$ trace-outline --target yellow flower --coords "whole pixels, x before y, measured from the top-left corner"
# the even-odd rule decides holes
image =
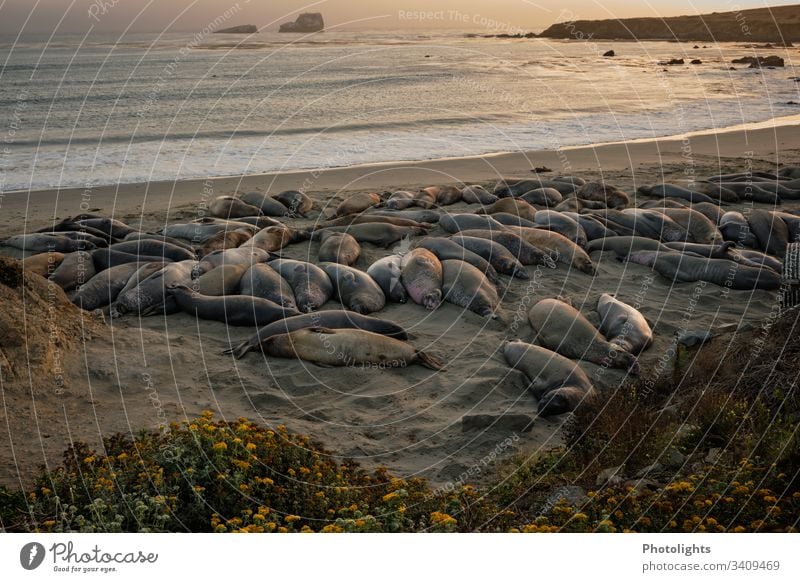
[[[95,457],[93,456],[89,456],[85,458],[84,459],[84,463],[89,464],[89,463],[93,463],[95,461]]]
[[[296,515],[287,515],[284,519],[284,521],[288,523],[292,523],[301,519],[301,517]]]
[[[277,525],[275,522],[270,522],[268,523],[267,524],[267,528],[271,530],[269,531],[273,531],[276,529]]]
[[[279,527],[278,530],[279,533],[288,533],[288,529],[285,527]]]
[[[388,502],[397,497],[398,497],[398,493],[394,492],[392,492],[383,496],[382,498],[384,502]]]
[[[118,455],[117,454],[117,459],[121,461],[121,460],[125,460],[128,456],[127,453],[123,452]]]
[[[215,450],[220,451],[227,450],[228,447],[226,442],[221,441],[216,443],[211,447]]]
[[[245,445],[247,449],[251,451],[256,449],[257,447],[257,445],[251,442],[249,442]]]
[[[746,529],[742,526],[736,526],[733,530],[733,532],[737,533],[741,533],[746,531]]]
[[[48,495],[52,492],[49,488],[45,487],[42,487],[41,489],[41,493],[44,495]]]
[[[773,503],[771,504],[777,503],[777,498],[771,495],[768,495],[763,497],[763,501],[766,503]]]
[[[54,526],[56,522],[54,521],[56,520],[47,520],[43,522],[43,526],[49,528]]]
[[[584,521],[588,520],[588,516],[584,513],[579,513],[574,514],[573,519],[576,521]]]

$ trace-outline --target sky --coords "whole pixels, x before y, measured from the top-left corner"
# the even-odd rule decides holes
[[[328,28],[451,28],[507,32],[539,30],[557,21],[585,19],[619,18],[637,16],[667,16],[728,11],[798,3],[798,0],[647,0],[640,2],[625,0],[174,0],[0,0],[0,34],[7,35],[42,33],[130,32],[199,31],[215,22],[221,25],[255,24],[265,30],[275,30],[280,23],[292,19],[305,10],[322,12]]]

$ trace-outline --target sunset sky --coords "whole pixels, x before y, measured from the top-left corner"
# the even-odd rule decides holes
[[[192,31],[200,30],[229,10],[226,25],[253,23],[266,30],[276,29],[279,23],[292,19],[301,11],[322,11],[328,27],[365,28],[458,28],[475,30],[505,27],[522,30],[539,29],[559,20],[613,18],[636,16],[668,16],[792,4],[798,1],[720,0],[653,0],[640,3],[626,0],[326,0],[305,2],[295,0],[0,0],[0,34],[47,33],[121,32],[127,29],[131,32]],[[439,11],[423,20],[413,15],[413,11]]]

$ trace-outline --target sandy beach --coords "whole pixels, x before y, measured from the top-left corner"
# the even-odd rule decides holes
[[[84,311],[73,315],[83,320],[83,335],[61,345],[64,387],[55,382],[51,371],[38,369],[16,379],[4,378],[0,446],[0,483],[24,486],[38,464],[57,464],[66,445],[81,440],[99,447],[101,436],[159,428],[210,409],[223,419],[250,417],[271,426],[282,424],[320,440],[331,450],[371,466],[384,465],[400,476],[425,476],[438,485],[461,479],[469,470],[473,482],[495,462],[519,451],[528,455],[560,445],[563,417],[539,418],[522,374],[508,368],[499,349],[506,339],[531,339],[525,313],[532,303],[545,297],[566,296],[590,319],[600,293],[615,293],[623,301],[640,303],[642,313],[654,326],[656,342],[640,359],[643,371],[656,375],[672,373],[659,367],[676,331],[713,331],[758,326],[776,307],[774,291],[728,291],[710,284],[697,293],[695,283],[671,283],[646,268],[619,263],[612,253],[593,254],[598,273],[594,277],[560,266],[554,270],[529,268],[531,281],[507,280],[501,284],[502,304],[499,321],[489,321],[447,303],[432,313],[415,304],[390,304],[378,314],[409,329],[414,346],[440,356],[447,368],[439,373],[417,366],[399,370],[331,369],[252,353],[239,361],[220,353],[232,344],[247,338],[254,330],[197,320],[185,314],[104,322]],[[542,176],[560,174],[605,181],[632,193],[640,185],[738,171],[775,169],[777,165],[800,165],[800,119],[792,118],[779,125],[741,128],[654,140],[547,151],[285,173],[49,191],[8,192],[0,197],[0,237],[29,232],[84,211],[117,218],[133,226],[153,231],[179,219],[195,219],[214,196],[254,190],[273,193],[301,188],[314,199],[321,213],[353,192],[419,188],[435,184],[494,184],[498,179],[531,177],[531,168],[550,168]],[[626,377],[625,372],[580,362],[600,390],[614,390]],[[498,422],[485,430],[463,431],[462,417],[477,414],[495,415]],[[317,243],[305,242],[284,248],[284,257],[316,259]],[[366,243],[356,267],[363,269],[388,252]],[[529,415],[533,420],[527,431],[500,418],[509,414]],[[474,206],[461,203],[445,208],[450,213],[474,211]],[[288,221],[306,227],[316,221],[316,211],[308,218]],[[687,300],[694,295],[696,307],[687,315]],[[800,202],[786,203],[784,208],[800,208]],[[439,226],[431,234],[443,234]]]

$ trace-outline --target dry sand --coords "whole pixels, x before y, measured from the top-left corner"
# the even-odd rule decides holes
[[[332,450],[371,466],[384,465],[401,476],[422,475],[441,485],[471,470],[469,481],[478,481],[494,461],[521,450],[529,454],[561,444],[561,418],[535,419],[529,433],[500,423],[491,429],[462,432],[463,415],[520,413],[535,417],[536,401],[526,390],[522,374],[509,370],[499,350],[506,338],[530,339],[526,309],[542,297],[567,296],[591,319],[598,296],[607,291],[630,303],[641,303],[641,311],[655,325],[656,343],[640,360],[645,378],[669,377],[673,366],[659,364],[670,350],[672,334],[679,330],[715,330],[731,324],[756,326],[775,309],[775,293],[730,291],[709,284],[696,295],[696,306],[687,312],[696,284],[672,284],[643,267],[623,265],[608,253],[593,255],[599,271],[594,277],[559,266],[556,270],[529,268],[532,278],[526,281],[504,279],[501,321],[488,321],[449,304],[431,313],[416,305],[390,305],[377,315],[406,326],[416,347],[444,358],[447,369],[439,373],[417,366],[399,370],[333,369],[251,353],[239,362],[220,352],[253,333],[249,328],[227,328],[221,323],[197,321],[187,315],[118,320],[98,331],[95,315],[79,312],[90,332],[62,350],[65,385],[61,388],[51,370],[16,379],[1,377],[3,404],[0,435],[0,483],[24,485],[37,464],[56,464],[67,443],[79,439],[98,446],[100,436],[119,431],[131,433],[191,417],[208,408],[227,420],[245,416],[313,435]],[[323,207],[357,190],[409,189],[430,184],[492,182],[499,177],[530,177],[530,167],[547,166],[557,173],[604,180],[630,191],[641,184],[748,169],[774,169],[777,164],[800,164],[800,130],[794,125],[653,141],[473,158],[171,183],[140,184],[79,190],[6,193],[0,200],[0,237],[36,229],[56,219],[89,210],[153,230],[166,222],[194,218],[210,197],[239,190],[277,191],[303,188]],[[581,362],[600,388],[611,390],[625,380],[625,373]],[[288,257],[316,259],[316,244],[307,242],[284,249]],[[365,244],[357,267],[364,269],[387,251]],[[447,207],[448,212],[471,211],[476,207],[462,204]],[[25,333],[47,333],[47,324]]]

